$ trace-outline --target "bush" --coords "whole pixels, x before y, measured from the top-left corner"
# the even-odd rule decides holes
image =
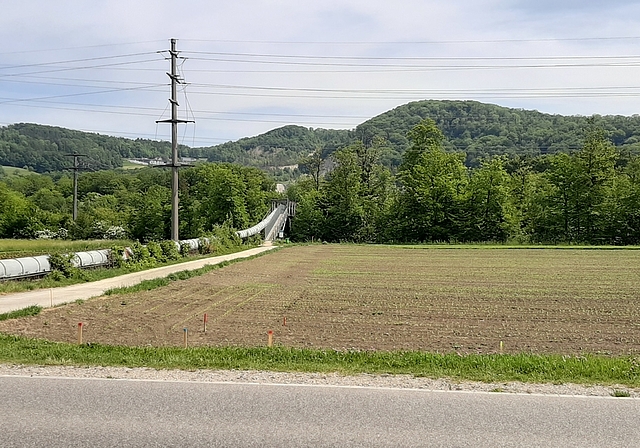
[[[179,253],[180,251],[180,256],[184,258],[188,257],[191,251],[191,249],[190,245],[185,243],[181,243]]]
[[[156,261],[152,259],[149,248],[145,246],[138,242],[134,242],[130,247],[131,253],[131,262],[145,265],[146,264],[152,264]]]
[[[162,240],[160,244],[164,260],[162,261],[174,260],[178,260],[181,256],[178,246],[174,241],[170,240]]]
[[[226,221],[221,225],[216,225],[208,236],[209,244],[215,247],[214,251],[221,249],[228,249],[237,247],[242,245],[242,239],[236,234],[235,230],[231,225],[230,221]]]
[[[149,256],[156,261],[160,262],[165,261],[164,258],[162,249],[159,243],[158,243],[154,241],[149,241],[146,246],[149,252]]]
[[[109,259],[109,264],[113,267],[119,268],[125,265],[126,261],[124,258],[125,247],[121,246],[113,246],[110,248]]]
[[[53,277],[57,277],[61,276],[65,278],[69,278],[73,276],[74,272],[76,269],[73,265],[72,261],[73,255],[71,254],[54,253],[49,255],[49,262],[51,270],[51,274]]]
[[[202,255],[213,254],[216,252],[216,246],[212,244],[210,239],[206,238],[200,238],[199,243],[198,249],[198,253]]]

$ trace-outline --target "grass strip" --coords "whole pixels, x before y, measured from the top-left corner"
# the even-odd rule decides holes
[[[12,364],[145,367],[160,369],[218,369],[259,370],[297,372],[337,372],[343,374],[407,374],[421,377],[488,382],[565,383],[611,385],[619,384],[630,387],[640,387],[640,359],[631,357],[607,357],[591,355],[572,357],[553,355],[518,354],[514,355],[479,355],[437,354],[418,352],[392,352],[320,350],[279,347],[266,348],[220,347],[195,347],[186,349],[175,347],[132,347],[95,344],[74,345],[0,334],[0,362]]]
[[[151,290],[168,285],[173,281],[184,280],[203,275],[209,272],[231,264],[229,261],[224,261],[214,265],[206,265],[201,268],[190,270],[185,270],[173,273],[165,277],[147,280],[145,280],[135,285],[124,287],[113,288],[106,291],[104,295],[125,294]],[[254,257],[246,257],[238,260],[246,260]]]
[[[19,318],[24,317],[32,316],[36,315],[40,313],[43,307],[37,305],[33,305],[22,309],[0,314],[0,321]]]

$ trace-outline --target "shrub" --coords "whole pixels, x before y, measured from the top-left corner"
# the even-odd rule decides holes
[[[152,264],[156,261],[152,259],[149,248],[145,246],[138,242],[134,242],[130,247],[131,253],[131,260],[133,263],[144,264]]]
[[[210,239],[206,238],[200,238],[199,242],[198,251],[200,255],[212,254],[216,252],[216,246],[212,244]]]
[[[160,262],[165,261],[164,258],[162,249],[159,243],[158,243],[154,241],[149,241],[146,246],[149,252],[149,256],[156,261]]]
[[[109,259],[109,263],[112,267],[116,267],[118,268],[124,266],[126,262],[124,258],[124,254],[125,248],[122,246],[113,246],[110,248]]]
[[[174,241],[170,240],[162,240],[160,244],[164,260],[163,261],[173,260],[177,260],[181,257],[178,245]]]
[[[127,235],[126,230],[121,226],[110,226],[103,232],[102,238],[112,240],[125,239]]]
[[[180,256],[184,258],[188,257],[191,251],[191,249],[190,245],[185,243],[181,243],[179,253],[180,251]]]
[[[72,277],[76,268],[73,266],[72,259],[73,255],[70,254],[54,253],[49,255],[49,262],[51,270],[51,275],[56,272],[59,273],[53,276],[58,278],[61,274],[62,277],[68,278]]]

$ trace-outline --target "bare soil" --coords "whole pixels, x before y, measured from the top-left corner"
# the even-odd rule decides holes
[[[292,247],[226,267],[197,278],[177,282],[155,290],[131,294],[106,296],[43,311],[39,316],[0,322],[0,332],[74,343],[78,322],[84,322],[84,342],[139,346],[182,346],[185,327],[188,331],[189,346],[266,345],[268,330],[273,330],[274,344],[295,347],[371,350],[416,350],[438,352],[497,353],[502,343],[504,353],[613,354],[640,354],[640,250],[403,248],[385,246],[317,245]],[[207,333],[203,327],[204,313],[208,316]]]

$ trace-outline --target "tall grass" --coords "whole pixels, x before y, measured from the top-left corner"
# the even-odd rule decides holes
[[[0,334],[0,362],[16,364],[147,367],[159,369],[226,369],[283,371],[294,372],[337,372],[343,374],[406,374],[422,377],[488,382],[563,383],[640,386],[640,371],[637,358],[592,356],[568,357],[556,355],[468,355],[409,352],[345,351],[301,349],[282,347],[222,347],[218,348],[210,347],[179,348],[175,347],[140,347],[108,346],[97,344],[78,345],[38,340]]]
[[[22,317],[33,316],[39,314],[43,308],[41,306],[33,305],[22,309],[0,314],[0,321],[19,318]]]

